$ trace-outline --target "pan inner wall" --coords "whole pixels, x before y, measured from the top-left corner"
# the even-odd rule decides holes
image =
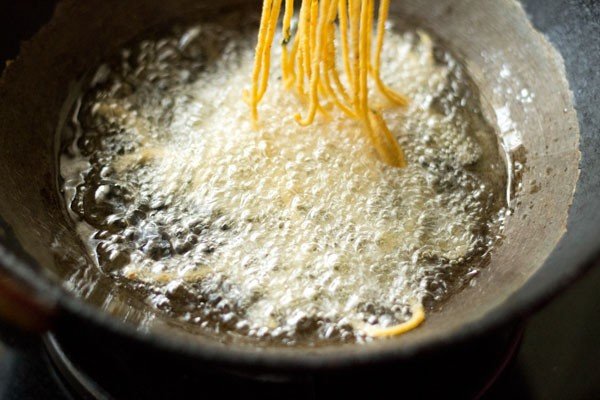
[[[526,281],[541,265],[564,232],[567,213],[578,174],[577,123],[561,59],[545,40],[533,30],[520,6],[512,1],[465,1],[452,2],[410,1],[397,2],[393,11],[438,35],[461,57],[479,89],[488,120],[496,123],[501,142],[510,150],[511,162],[521,162],[519,195],[512,205],[514,212],[508,219],[505,239],[473,286],[462,292],[430,316],[426,324],[418,330],[400,338],[368,345],[384,348],[444,335],[468,322],[472,322],[503,301]],[[10,224],[25,250],[61,279],[79,274],[96,274],[92,269],[77,269],[81,262],[81,251],[71,227],[64,222],[60,201],[56,196],[54,160],[50,157],[56,123],[67,111],[60,108],[65,102],[64,94],[77,76],[151,26],[165,26],[174,21],[188,22],[209,17],[210,12],[204,2],[178,0],[173,2],[148,1],[141,5],[134,2],[66,1],[60,5],[53,22],[25,47],[21,57],[8,71],[2,92],[1,117],[12,127],[10,137],[3,131],[2,141],[19,153],[37,156],[46,170],[43,179],[28,157],[19,161],[9,160],[0,171],[8,189],[0,198],[0,213]],[[82,296],[122,319],[151,330],[170,330],[172,323],[163,319],[101,277],[96,277],[96,284],[81,288]],[[49,200],[25,200],[40,197],[20,187],[20,180],[9,179],[8,172],[20,167],[40,187],[48,193]],[[26,112],[33,104],[42,110],[27,123],[6,114],[8,100],[13,104],[13,115]],[[42,144],[36,149],[21,148],[15,139],[20,134]],[[57,260],[52,247],[57,245],[57,233],[60,246],[73,248],[70,255]],[[50,76],[54,84],[44,86]],[[36,234],[31,236],[31,226],[35,227]],[[39,72],[39,63],[47,67]]]

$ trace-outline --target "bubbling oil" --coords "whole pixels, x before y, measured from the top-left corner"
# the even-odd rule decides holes
[[[335,113],[303,128],[293,120],[300,101],[281,87],[278,51],[274,49],[270,87],[260,107],[260,126],[254,130],[241,94],[251,75],[254,34],[249,27],[230,29],[222,25],[203,24],[130,46],[90,75],[73,110],[71,122],[62,133],[61,173],[65,202],[95,265],[117,282],[147,288],[148,303],[172,316],[210,331],[290,344],[369,340],[361,330],[366,324],[393,325],[406,320],[411,302],[420,301],[433,308],[477,273],[502,230],[507,173],[493,131],[480,114],[476,91],[463,69],[450,54],[423,32],[388,30],[382,57],[382,78],[389,86],[412,99],[408,108],[392,107],[372,89],[370,95],[406,152],[408,167],[397,170],[380,162],[358,123]]]

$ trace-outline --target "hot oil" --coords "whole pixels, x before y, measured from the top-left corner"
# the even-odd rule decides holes
[[[254,24],[243,29],[204,25],[174,32],[165,38],[142,41],[122,51],[119,57],[99,67],[85,83],[86,88],[73,108],[72,122],[64,131],[61,167],[64,194],[71,214],[95,264],[117,283],[145,293],[148,303],[174,317],[213,332],[286,344],[368,340],[361,331],[366,324],[393,325],[407,319],[409,303],[421,300],[430,310],[475,277],[501,233],[506,197],[506,171],[493,130],[481,116],[476,91],[462,67],[450,54],[422,32],[388,33],[383,54],[383,81],[412,100],[406,109],[393,108],[372,90],[372,98],[407,153],[408,168],[396,169],[380,163],[357,122],[335,114],[303,129],[293,120],[301,102],[280,86],[279,49],[275,47],[270,87],[260,107],[260,129],[253,129],[241,91],[248,86],[252,68]]]

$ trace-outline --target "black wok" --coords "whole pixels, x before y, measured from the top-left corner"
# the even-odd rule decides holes
[[[600,85],[600,3],[584,0],[565,2],[559,0],[489,1],[398,1],[393,5],[399,13],[438,35],[463,59],[480,90],[488,119],[497,125],[500,138],[513,144],[508,162],[521,161],[525,167],[515,178],[516,198],[504,241],[473,287],[463,291],[432,313],[423,327],[402,337],[362,346],[336,346],[313,348],[263,348],[227,345],[186,333],[165,317],[111,285],[109,278],[89,269],[97,284],[75,295],[61,283],[72,278],[83,248],[63,212],[64,207],[57,188],[57,128],[63,120],[73,83],[115,50],[143,32],[177,23],[213,19],[225,10],[243,15],[249,1],[208,2],[196,0],[158,1],[68,1],[60,2],[51,20],[33,39],[22,46],[20,56],[5,69],[0,86],[0,310],[5,325],[44,335],[49,344],[60,347],[76,366],[92,376],[118,398],[127,396],[120,388],[125,380],[140,382],[139,395],[165,397],[220,383],[223,393],[241,393],[258,380],[306,382],[337,381],[341,392],[377,393],[377,382],[367,389],[359,384],[368,376],[404,385],[411,394],[446,394],[450,384],[469,379],[469,374],[485,367],[478,356],[483,352],[495,361],[520,322],[578,276],[600,256]],[[509,94],[524,87],[537,95],[531,106],[517,104]],[[411,387],[409,383],[426,374],[439,379],[440,387]],[[512,78],[500,83],[497,77],[504,63],[514,66]],[[507,105],[510,117],[498,110]],[[490,343],[499,343],[496,350],[490,350]],[[467,389],[458,394],[473,395]]]

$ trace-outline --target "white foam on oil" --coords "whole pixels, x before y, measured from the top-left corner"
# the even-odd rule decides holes
[[[98,121],[94,129],[118,132],[105,136],[107,143],[91,161],[101,176],[96,184],[81,184],[80,192],[94,191],[87,201],[98,207],[110,203],[110,212],[100,217],[91,244],[101,266],[121,259],[111,271],[115,276],[157,287],[163,308],[170,294],[185,286],[189,293],[199,293],[197,308],[212,308],[219,311],[212,322],[202,316],[192,320],[208,328],[238,331],[251,336],[293,339],[294,335],[309,333],[324,338],[340,335],[362,338],[360,329],[365,323],[391,325],[405,319],[408,303],[444,297],[448,277],[461,271],[474,254],[485,252],[498,228],[490,211],[496,191],[472,167],[482,159],[482,140],[492,142],[494,138],[478,135],[455,108],[440,112],[439,99],[453,97],[461,104],[448,64],[435,59],[433,42],[426,34],[400,34],[388,32],[383,53],[383,80],[412,100],[406,109],[391,107],[372,90],[373,103],[384,108],[384,118],[406,151],[409,166],[401,170],[383,165],[362,133],[360,124],[334,112],[331,119],[319,118],[309,127],[300,127],[293,118],[303,104],[280,84],[278,48],[274,50],[270,87],[260,106],[260,128],[253,129],[242,93],[251,75],[253,48],[242,40],[231,45],[194,79],[156,90],[144,80],[136,90],[115,96],[114,84],[93,98],[88,114]],[[152,61],[170,74],[185,74],[179,66],[161,60],[160,44],[149,44],[157,52]],[[171,41],[181,48],[203,39],[198,27]],[[123,82],[123,73],[102,71],[101,81]],[[91,156],[80,154],[71,161],[63,160],[64,169]],[[82,216],[87,212],[84,193],[79,199]],[[161,68],[149,68],[153,79],[160,79]]]

